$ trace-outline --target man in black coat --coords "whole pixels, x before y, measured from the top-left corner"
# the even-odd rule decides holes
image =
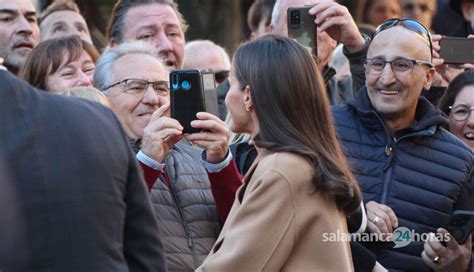
[[[110,110],[98,104],[79,99],[60,96],[38,91],[17,79],[8,72],[0,69],[0,190],[2,199],[0,203],[0,271],[166,271],[164,255],[157,224],[153,215],[146,188],[119,122]]]

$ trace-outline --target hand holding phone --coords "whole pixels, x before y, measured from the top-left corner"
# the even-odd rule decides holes
[[[446,228],[451,235],[460,245],[465,243],[470,234],[474,231],[474,211],[457,210],[454,211],[448,224]]]

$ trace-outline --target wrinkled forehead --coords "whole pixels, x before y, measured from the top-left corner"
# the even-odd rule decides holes
[[[124,23],[125,31],[143,27],[145,26],[152,27],[157,27],[163,25],[173,26],[179,28],[182,32],[183,28],[178,16],[171,6],[165,4],[154,3],[150,4],[139,5],[132,7],[127,11],[124,19]]]
[[[370,58],[378,56],[396,56],[427,61],[431,61],[431,55],[429,42],[422,36],[414,32],[399,26],[396,26],[379,32],[373,39],[369,46],[367,57]]]
[[[31,0],[0,0],[0,10],[11,10],[23,13],[28,12],[36,12],[36,9]]]
[[[147,54],[137,53],[131,53],[122,56],[115,60],[112,65],[112,69],[111,73],[115,79],[122,80],[128,78],[132,78],[145,79],[150,81],[163,80],[169,80],[169,74],[168,70],[159,59]]]
[[[48,16],[41,22],[41,26],[46,25],[51,25],[58,22],[62,22],[71,24],[80,23],[86,26],[87,26],[85,20],[82,15],[74,11],[66,10],[60,10],[52,13]]]

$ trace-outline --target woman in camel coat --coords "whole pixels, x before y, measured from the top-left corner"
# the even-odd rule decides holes
[[[226,104],[233,120],[232,131],[250,134],[257,148],[258,156],[244,179],[243,184],[238,191],[233,206],[217,241],[210,253],[198,271],[353,271],[349,245],[348,241],[328,241],[329,235],[339,233],[347,233],[346,216],[358,208],[361,200],[360,192],[341,151],[335,135],[328,100],[321,76],[312,58],[304,48],[291,39],[271,35],[240,46],[235,55],[230,76],[230,89],[226,99]]]

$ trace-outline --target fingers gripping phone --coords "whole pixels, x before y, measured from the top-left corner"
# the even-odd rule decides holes
[[[314,57],[317,57],[317,53],[316,26],[315,22],[316,16],[309,14],[310,7],[290,7],[287,11],[288,36],[294,39],[309,50]]]
[[[170,73],[171,91],[171,101],[170,105],[172,118],[177,119],[183,127],[183,133],[195,133],[201,130],[194,128],[189,124],[196,119],[196,113],[204,111],[218,116],[217,94],[215,90],[216,88],[214,73],[212,70],[204,70],[190,69],[188,70],[175,70]]]
[[[474,40],[472,39],[456,37],[443,37],[440,41],[440,58],[444,59],[445,63],[451,64],[455,64],[474,63]]]
[[[469,236],[474,230],[474,211],[457,210],[453,212],[453,213],[447,227],[446,228],[454,239],[460,244],[464,244]]]

